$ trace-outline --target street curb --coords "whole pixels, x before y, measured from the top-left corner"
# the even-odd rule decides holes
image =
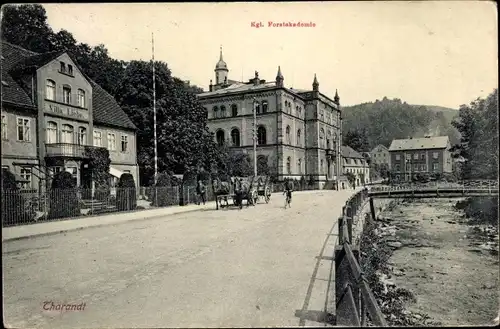
[[[120,222],[105,223],[96,225],[78,227],[49,232],[34,234],[23,236],[11,238],[2,239],[2,243],[7,242],[28,239],[36,238],[38,237],[54,235],[62,233],[71,232],[87,229],[96,228],[107,226],[119,225],[132,222],[144,220],[155,219],[163,217],[167,217],[176,215],[181,214],[206,210],[204,209],[191,209],[193,210],[188,210],[175,213],[149,216],[137,218],[132,219]]]

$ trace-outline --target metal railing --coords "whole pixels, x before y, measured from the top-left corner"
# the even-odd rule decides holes
[[[81,145],[72,143],[52,143],[50,144],[46,144],[46,155],[50,157],[58,156],[65,157],[72,157],[85,158],[85,145]]]
[[[82,188],[66,189],[52,189],[47,191],[27,190],[3,190],[1,196],[1,209],[2,227],[22,225],[44,222],[77,218],[83,216],[96,215],[104,213],[131,211],[194,204],[201,200],[196,192],[196,186],[173,186],[171,187],[141,187],[137,190],[133,188],[86,189]],[[213,201],[214,197],[210,187],[206,187],[205,201]],[[112,189],[116,192],[111,193]]]
[[[375,326],[388,326],[371,289],[368,284],[359,264],[359,246],[353,246],[353,221],[354,217],[360,214],[365,205],[368,200],[368,189],[363,189],[351,197],[343,208],[343,212],[338,221],[338,229],[339,233],[338,244],[335,248],[335,267],[336,299],[336,324],[340,326],[366,326],[367,322],[367,314]]]

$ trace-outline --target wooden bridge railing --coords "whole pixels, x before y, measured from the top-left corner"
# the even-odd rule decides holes
[[[465,195],[469,193],[482,194],[490,194],[488,195],[498,194],[498,181],[494,181],[462,181],[454,183],[452,182],[434,182],[422,184],[411,184],[411,183],[392,186],[375,186],[370,188],[370,193],[387,192],[434,192],[439,193],[439,191],[446,192],[460,192]]]
[[[368,314],[372,322],[377,326],[387,326],[386,322],[372,291],[366,280],[359,264],[359,246],[353,246],[353,220],[356,215],[361,215],[361,212],[368,199],[368,190],[364,189],[351,197],[343,208],[343,215],[338,219],[339,243],[335,248],[335,266],[336,298],[336,324],[342,326],[366,326],[366,315]],[[372,201],[370,205],[372,208]]]

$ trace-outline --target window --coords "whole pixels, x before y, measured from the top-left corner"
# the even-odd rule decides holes
[[[286,143],[290,145],[291,143],[290,128],[291,127],[287,125],[285,135],[286,133]]]
[[[216,133],[216,140],[218,145],[221,146],[224,144],[225,140],[225,134],[223,130],[218,130]]]
[[[411,154],[407,153],[406,155],[406,159],[409,160],[411,160]]]
[[[79,127],[78,136],[78,144],[81,145],[86,145],[87,135],[87,129],[84,127]]]
[[[287,165],[286,163],[287,173],[290,174],[291,174],[291,157],[287,157]]]
[[[70,104],[71,104],[71,88],[68,86],[64,86],[63,89],[63,103]]]
[[[26,118],[18,117],[17,120],[17,140],[20,141],[30,141],[30,119]]]
[[[320,120],[323,121],[324,121],[324,113],[322,110],[320,113]]]
[[[235,146],[240,146],[240,133],[238,129],[237,128],[233,128],[235,129],[232,129],[231,133],[232,145]]]
[[[218,108],[219,107],[215,106],[213,108],[213,113],[214,113],[213,117],[216,118],[218,118]]]
[[[127,151],[128,143],[128,136],[124,135],[122,135],[121,138],[121,152],[125,152]]]
[[[301,107],[297,106],[296,108],[297,116],[300,117],[301,117]]]
[[[439,165],[436,161],[434,164],[433,162],[433,171],[438,171]]]
[[[54,166],[56,167],[52,167],[48,169],[52,172],[52,175],[54,175],[64,170],[63,169],[61,166]]]
[[[78,96],[77,101],[78,99],[78,103],[77,105],[81,107],[85,108],[85,91],[81,89],[78,89]]]
[[[116,138],[114,133],[108,133],[107,136],[108,146],[108,150],[113,151],[117,150],[116,149]]]
[[[46,134],[46,142],[49,144],[53,143],[57,143],[57,139],[58,131],[57,123],[52,121],[50,121],[47,123]]]
[[[426,158],[425,153],[421,153],[421,160],[425,160]]]
[[[21,168],[20,171],[20,176],[22,179],[28,181],[22,183],[22,188],[27,189],[31,188],[32,186],[32,172],[31,168]]]
[[[46,99],[54,101],[56,100],[56,83],[52,80],[47,80],[46,83]]]
[[[324,160],[321,160],[320,163],[320,174],[323,174],[324,172]]]
[[[7,116],[4,114],[2,114],[1,119],[1,131],[2,139],[5,140],[6,140],[8,135],[7,134]]]
[[[418,171],[419,169],[419,165],[418,164],[414,164],[413,169],[414,171]]]
[[[330,141],[328,138],[326,141],[327,145],[326,148],[329,149],[330,149]]]
[[[259,102],[255,102],[254,106],[256,113],[256,114],[260,114],[261,112],[261,107]]]
[[[262,113],[267,113],[268,109],[268,103],[267,101],[263,101],[262,104]]]
[[[298,129],[297,134],[297,145],[300,146],[301,146],[302,142],[301,144],[301,131],[302,130]]]
[[[300,158],[299,158],[297,162],[298,173],[301,174],[302,174],[302,162]]]
[[[94,146],[98,147],[102,147],[102,133],[99,131],[94,130],[93,135],[93,142]]]
[[[321,128],[320,131],[320,148],[324,148],[324,139],[325,133],[323,128]]]
[[[68,65],[68,73],[69,75],[73,75],[73,69],[72,65]]]
[[[60,62],[60,72],[61,72],[65,73],[66,71],[66,66],[64,62]]]
[[[416,152],[414,155],[414,160],[418,160],[419,158],[418,154]]]
[[[61,141],[62,143],[66,143],[73,144],[74,142],[73,138],[74,134],[74,127],[66,124],[62,126],[62,130]]]
[[[439,153],[437,152],[433,152],[433,157],[434,159],[438,159],[439,157]]]
[[[267,141],[266,134],[266,130],[263,126],[259,126],[257,132],[257,144],[260,145],[266,145]]]
[[[222,118],[226,117],[226,110],[225,106],[221,106],[220,109],[220,115]]]
[[[232,116],[235,117],[238,115],[238,109],[236,104],[233,104],[231,107]]]
[[[406,163],[406,170],[408,173],[411,169],[411,164],[410,163]]]
[[[396,154],[395,157],[396,160],[400,160],[400,155],[398,154]]]

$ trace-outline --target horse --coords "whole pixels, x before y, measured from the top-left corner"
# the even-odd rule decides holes
[[[241,178],[236,178],[233,183],[234,188],[236,205],[241,209],[242,209],[243,203],[243,199],[247,199],[247,208],[250,204],[254,204],[251,191],[253,190],[251,184],[248,180],[243,181],[243,179]]]
[[[223,197],[224,200],[226,204],[227,207],[228,205],[227,195],[230,193],[230,183],[228,182],[222,182],[218,177],[212,180],[212,187],[215,198],[216,204],[217,208],[220,205],[222,208],[222,202],[217,205],[218,201],[218,196],[224,195],[226,197]]]

